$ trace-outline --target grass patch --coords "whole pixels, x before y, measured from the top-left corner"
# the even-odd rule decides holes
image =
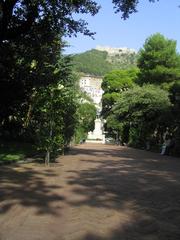
[[[17,161],[21,160],[26,156],[22,154],[14,153],[16,154],[0,154],[0,161]]]
[[[33,156],[35,153],[35,149],[31,144],[25,143],[7,142],[0,142],[0,162],[14,162],[22,160],[26,158],[27,157]]]

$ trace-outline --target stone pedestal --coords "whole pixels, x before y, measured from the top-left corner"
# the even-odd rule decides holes
[[[98,117],[95,121],[95,127],[93,132],[89,132],[88,135],[87,141],[94,141],[104,143],[105,141],[105,135],[103,133],[103,124],[101,119],[99,118]]]

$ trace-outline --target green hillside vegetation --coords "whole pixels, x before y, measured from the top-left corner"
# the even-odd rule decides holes
[[[83,53],[74,55],[73,62],[74,62],[74,66],[76,71],[97,76],[103,76],[107,73],[115,69],[125,69],[133,67],[137,66],[136,65],[137,54],[135,53],[127,53],[120,54],[110,55],[105,51],[101,51],[94,49],[90,50]]]

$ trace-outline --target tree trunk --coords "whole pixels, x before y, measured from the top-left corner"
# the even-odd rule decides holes
[[[49,149],[46,153],[45,161],[45,165],[48,166],[49,166],[50,160],[50,153]]]

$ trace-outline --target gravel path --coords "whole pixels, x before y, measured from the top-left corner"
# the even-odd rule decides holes
[[[83,144],[72,149],[68,155],[60,157],[57,163],[48,168],[36,163],[6,166],[0,167],[0,240],[180,240],[180,159],[163,156],[159,154],[123,147],[107,145],[89,144]]]

